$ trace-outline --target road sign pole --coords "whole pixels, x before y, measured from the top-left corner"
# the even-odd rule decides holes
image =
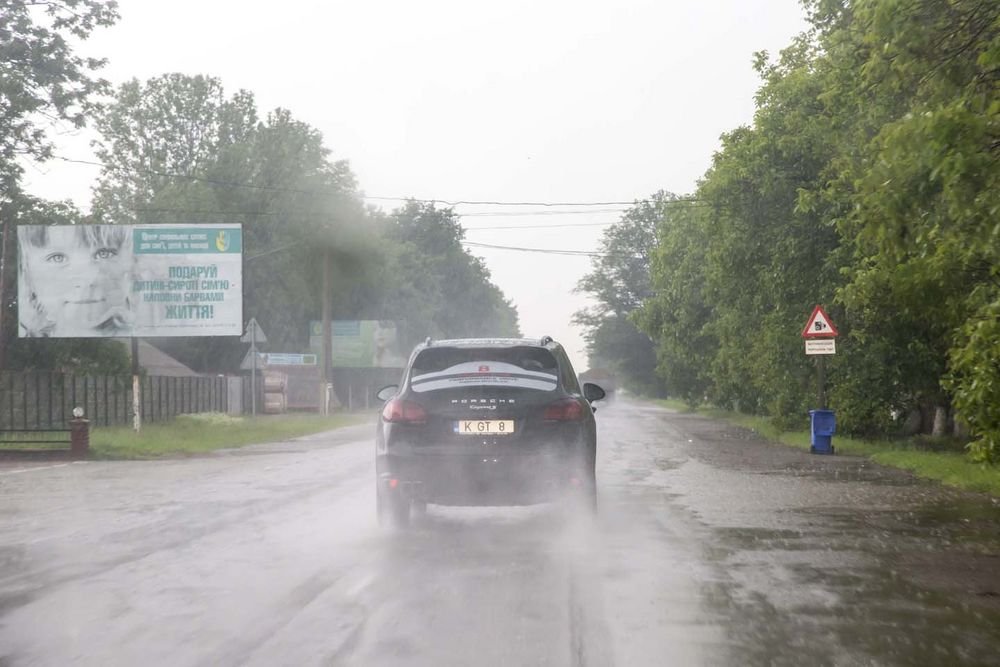
[[[825,375],[825,355],[818,355],[817,359],[818,379],[818,401],[819,409],[826,409]]]
[[[250,344],[250,349],[247,356],[240,365],[241,370],[251,370],[251,396],[252,416],[256,416],[257,412],[256,407],[256,380],[258,355],[256,346],[258,342],[263,344],[267,343],[267,338],[263,331],[259,326],[255,318],[251,318],[241,339],[241,342]]]

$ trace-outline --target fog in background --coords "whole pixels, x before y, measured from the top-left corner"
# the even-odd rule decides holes
[[[114,83],[173,72],[219,76],[230,94],[241,87],[253,92],[262,111],[280,106],[322,131],[336,158],[348,159],[367,196],[459,200],[593,202],[634,200],[663,189],[686,194],[708,167],[720,134],[750,121],[758,80],[751,68],[752,54],[760,49],[775,53],[806,26],[796,0],[719,0],[703,3],[649,1],[472,3],[459,1],[223,2],[120,0],[121,21],[111,29],[97,31],[80,52],[110,59],[103,75]],[[579,372],[587,367],[581,332],[570,324],[573,312],[588,304],[571,290],[590,266],[589,258],[472,248],[487,264],[497,284],[518,308],[522,331],[529,336],[548,334],[565,343]],[[596,250],[603,226],[619,217],[614,211],[552,216],[553,209],[521,208],[546,214],[507,216],[515,208],[462,206],[458,212],[505,213],[464,218],[468,241],[531,248]],[[55,161],[27,168],[27,190],[50,199],[73,199],[86,210],[97,168]],[[62,128],[56,153],[69,158],[93,159],[89,133]],[[577,227],[478,229],[560,224]]]

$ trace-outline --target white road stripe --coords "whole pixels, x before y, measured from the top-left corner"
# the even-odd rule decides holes
[[[33,471],[50,469],[63,467],[71,465],[74,463],[83,463],[81,462],[67,462],[63,463],[41,466],[4,471],[0,471],[0,476],[18,474]]]

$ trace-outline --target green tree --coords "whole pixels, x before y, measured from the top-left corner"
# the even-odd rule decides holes
[[[655,341],[656,372],[661,377],[668,395],[679,397],[694,406],[706,398],[712,386],[709,370],[719,343],[706,329],[713,313],[707,292],[706,256],[710,234],[711,209],[698,205],[670,208],[658,228],[656,245],[651,254],[651,295],[632,316],[638,327]]]
[[[850,17],[867,55],[857,80],[856,93],[872,88],[884,99],[897,100],[876,131],[843,170],[836,193],[850,203],[847,214],[839,220],[841,233],[855,247],[856,259],[843,301],[874,311],[870,329],[896,322],[908,324],[910,357],[920,367],[909,382],[924,413],[935,407],[934,432],[944,432],[952,400],[978,437],[973,452],[985,461],[997,457],[1000,413],[984,388],[1000,381],[996,346],[985,334],[1000,302],[1000,231],[995,218],[1000,206],[1000,7],[994,2],[971,0],[918,3],[870,0],[853,4]],[[873,310],[871,295],[880,288],[892,308]]]
[[[245,90],[227,98],[221,81],[212,77],[165,74],[142,83],[135,79],[122,84],[115,92],[113,101],[97,116],[96,127],[101,136],[94,146],[103,166],[93,200],[94,214],[106,223],[159,222],[171,212],[164,206],[152,206],[157,198],[179,200],[196,212],[201,205],[211,212],[221,189],[212,186],[212,180],[246,183],[252,178],[248,147],[257,131],[258,113],[253,96]]]
[[[244,229],[244,316],[257,318],[266,331],[273,349],[306,349],[310,320],[319,319],[322,260],[328,252],[333,255],[339,280],[333,296],[335,312],[349,318],[360,258],[375,252],[375,229],[358,196],[354,177],[345,161],[334,161],[319,132],[280,108],[260,119],[253,96],[245,90],[228,97],[221,82],[211,77],[167,74],[142,83],[133,80],[120,87],[116,98],[99,117],[97,124],[103,135],[96,148],[105,165],[95,194],[94,209],[103,222],[180,223],[241,222]],[[200,370],[232,370],[246,351],[235,339],[161,340],[158,344]]]
[[[653,265],[653,293],[636,319],[657,341],[661,372],[670,386],[702,386],[713,401],[774,415],[802,415],[812,390],[811,369],[801,353],[798,325],[814,303],[828,304],[841,332],[838,355],[831,361],[831,401],[847,431],[892,431],[892,415],[920,409],[925,431],[945,432],[952,406],[977,437],[972,451],[981,460],[995,460],[1000,439],[1000,412],[994,388],[1000,385],[995,321],[1000,308],[1000,229],[997,225],[1000,133],[1000,5],[986,0],[811,0],[805,3],[811,26],[772,62],[760,53],[755,66],[762,76],[753,125],[729,132],[696,193],[712,210],[661,228]],[[683,373],[685,359],[697,359],[697,373]]]
[[[41,160],[51,157],[52,147],[45,130],[62,122],[78,128],[83,126],[88,115],[94,108],[93,95],[105,91],[106,83],[93,75],[104,64],[103,60],[83,57],[74,52],[74,41],[86,40],[95,28],[111,26],[118,18],[117,3],[94,0],[53,0],[42,3],[25,0],[0,0],[0,198],[11,198],[23,171],[17,161],[20,156]]]
[[[0,0],[0,220],[7,240],[0,251],[0,266],[4,267],[4,293],[0,295],[0,366],[20,363],[27,347],[16,342],[16,290],[12,258],[14,254],[13,227],[18,221],[39,220],[39,208],[46,205],[22,193],[19,188],[23,169],[19,159],[45,160],[52,156],[52,145],[47,132],[54,127],[82,127],[96,106],[94,96],[106,90],[106,83],[94,74],[104,65],[104,60],[83,57],[74,52],[75,43],[87,39],[95,29],[112,25],[118,18],[116,3],[93,0],[54,0],[42,3],[19,0]]]
[[[799,205],[804,195],[822,188],[824,170],[835,150],[837,134],[827,100],[822,99],[823,77],[815,72],[815,49],[808,36],[802,36],[781,54],[777,62],[771,65],[762,53],[755,65],[764,82],[757,96],[757,110],[752,127],[740,128],[723,136],[722,148],[698,189],[697,197],[710,205],[711,211],[703,215],[705,298],[712,311],[703,331],[719,345],[709,364],[711,399],[746,411],[793,418],[804,415],[814,400],[812,365],[804,355],[799,334],[803,321],[816,303],[830,304],[840,277],[834,260],[840,239],[820,208]]]
[[[674,194],[660,191],[645,201],[638,202],[623,214],[621,220],[604,232],[599,255],[592,260],[592,270],[579,281],[576,291],[589,294],[596,304],[574,314],[574,322],[584,328],[590,367],[611,369],[620,376],[625,386],[638,393],[657,396],[664,394],[664,385],[656,373],[656,356],[654,342],[636,326],[631,317],[652,293],[650,278],[650,252],[655,244],[658,226],[668,215],[668,208],[684,205]]]
[[[461,244],[464,234],[457,215],[449,208],[439,209],[434,204],[410,201],[390,215],[385,223],[385,237],[392,242],[384,251],[382,282],[387,286],[378,309],[383,318],[401,321],[405,343],[412,344],[426,337],[520,336],[516,309],[490,280],[490,275],[482,260],[469,253]]]

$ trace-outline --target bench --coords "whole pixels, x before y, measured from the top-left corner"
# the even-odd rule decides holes
[[[0,429],[0,458],[86,458],[89,450],[89,421],[81,419],[70,421],[69,428]]]

